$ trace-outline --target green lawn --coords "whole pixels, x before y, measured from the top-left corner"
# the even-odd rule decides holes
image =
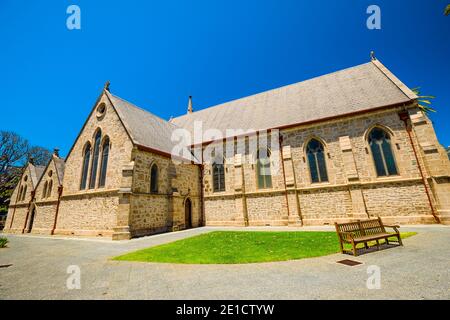
[[[215,231],[166,244],[136,251],[113,258],[113,260],[194,264],[233,264],[291,260],[327,255],[339,252],[339,243],[335,232],[318,232],[306,231],[300,232],[242,231],[233,232],[229,231]],[[401,233],[402,239],[416,234],[414,232]]]

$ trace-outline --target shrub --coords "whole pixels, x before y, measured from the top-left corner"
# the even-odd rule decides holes
[[[4,237],[0,237],[0,248],[2,248],[6,247],[7,242],[8,244],[8,239]]]

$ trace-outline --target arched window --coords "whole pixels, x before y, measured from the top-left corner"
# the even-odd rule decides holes
[[[27,190],[27,186],[25,185],[22,196],[22,199],[20,200],[24,201],[26,196]]]
[[[100,148],[101,136],[101,130],[98,130],[98,131],[95,137],[95,141],[94,146],[92,163],[90,180],[89,187],[91,189],[95,188],[96,184],[97,172],[99,157]]]
[[[108,137],[107,136],[104,140],[102,147],[102,152],[101,167],[100,172],[99,187],[104,187],[106,182],[106,178],[107,168],[109,153],[110,145],[110,141]]]
[[[51,197],[52,191],[52,189],[53,183],[51,179],[48,184],[47,192],[46,197],[48,197],[46,198]]]
[[[17,197],[17,201],[21,201],[21,199],[23,191],[23,187],[22,185],[19,189],[18,195]]]
[[[44,184],[42,196],[42,198],[46,198],[47,191],[48,185],[48,184],[47,180]]]
[[[370,132],[368,138],[368,142],[370,146],[376,170],[378,176],[382,176],[397,175],[398,173],[393,152],[391,146],[391,142],[389,134],[384,130],[380,128],[373,128]]]
[[[218,192],[225,191],[225,177],[224,162],[222,158],[217,158],[214,162],[212,166],[213,180],[213,190],[214,192]]]
[[[88,143],[84,151],[82,169],[82,175],[81,179],[80,188],[82,190],[86,188],[88,173],[89,165],[90,161],[91,147],[89,143]]]
[[[311,178],[312,183],[324,182],[328,182],[328,177],[327,172],[324,152],[324,148],[322,143],[316,139],[311,139],[307,145],[306,150],[307,157],[309,165],[310,172]]]
[[[266,149],[259,149],[257,155],[257,170],[258,188],[271,188],[272,186],[271,171],[270,156],[270,152]]]
[[[158,191],[158,168],[156,164],[153,164],[151,168],[150,185],[150,192],[153,193],[157,193]]]

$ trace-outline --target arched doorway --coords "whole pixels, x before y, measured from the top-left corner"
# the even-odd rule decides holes
[[[192,227],[192,204],[190,199],[188,197],[185,202],[185,228],[187,229]]]
[[[27,231],[25,232],[29,233],[33,230],[32,229],[34,221],[36,210],[34,205],[33,207],[30,214],[30,219],[28,225]]]

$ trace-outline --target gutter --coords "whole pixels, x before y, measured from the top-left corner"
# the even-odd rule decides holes
[[[400,120],[404,121],[406,131],[407,131],[409,138],[413,151],[417,164],[425,190],[431,210],[431,212],[434,218],[437,223],[441,223],[439,218],[436,214],[432,201],[425,176],[420,163],[416,148],[415,147],[411,133],[411,129],[408,125],[408,120],[410,119],[409,114],[405,109],[404,111],[400,112],[399,114]]]

